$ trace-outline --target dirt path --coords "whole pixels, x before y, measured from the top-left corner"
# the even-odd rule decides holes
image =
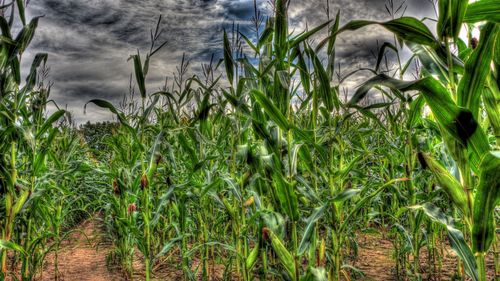
[[[102,228],[102,223],[99,217],[95,217],[83,222],[74,228],[76,231],[73,233],[64,241],[58,254],[58,279],[56,279],[55,269],[54,265],[55,257],[54,253],[49,254],[46,259],[43,272],[36,281],[51,281],[55,280],[62,281],[125,281],[127,280],[123,274],[119,269],[112,269],[108,268],[106,259],[112,248],[111,242],[105,240]],[[176,263],[168,262],[164,262],[154,267],[154,273],[151,280],[182,280],[183,274],[182,270],[178,268],[180,260]],[[140,253],[136,250],[136,255],[133,262],[134,272],[133,281],[144,281],[144,267]],[[193,261],[194,266],[199,262]],[[218,268],[221,273],[223,269]],[[218,277],[213,280],[220,280]]]
[[[106,265],[106,257],[111,248],[109,244],[104,243],[101,229],[99,229],[100,223],[94,218],[83,222],[77,228],[78,232],[74,232],[62,245],[58,255],[59,280],[99,281],[120,280],[124,280],[119,272],[110,272]],[[55,254],[51,253],[47,258],[43,273],[40,281],[44,281],[55,280],[55,271],[54,264]]]
[[[70,235],[62,245],[58,255],[59,263],[59,280],[64,281],[76,280],[81,281],[120,281],[125,279],[119,270],[110,271],[106,264],[106,258],[111,249],[111,244],[104,239],[99,218],[92,218],[82,223],[76,227],[77,231]],[[395,262],[392,257],[393,251],[393,246],[390,240],[374,235],[359,236],[359,255],[353,265],[362,271],[366,276],[359,280],[373,280],[398,281],[395,272]],[[154,280],[182,280],[182,271],[170,262],[166,262],[156,265],[155,270]],[[451,250],[446,252],[442,264],[442,271],[441,280],[450,280],[456,266],[456,258]],[[55,254],[51,253],[46,259],[43,274],[36,280],[43,281],[56,280],[54,264]],[[133,265],[137,273],[132,280],[144,280],[143,276],[139,274],[143,268],[139,255]],[[223,266],[219,266],[215,269],[214,280],[222,280]],[[489,280],[494,280],[493,262],[491,256],[488,261],[489,273]],[[422,253],[421,261],[423,270],[425,266],[426,253]],[[194,260],[193,264],[198,263]]]
[[[396,263],[393,258],[394,248],[391,241],[378,235],[364,235],[359,237],[359,255],[355,262],[354,266],[362,271],[365,275],[361,280],[372,281],[399,281],[395,271]],[[440,271],[438,264],[434,270],[429,268],[428,254],[425,247],[422,248],[420,254],[420,264],[423,280],[452,280],[457,268],[457,257],[448,244],[443,250]],[[487,258],[487,267],[488,273],[487,280],[500,280],[495,278],[495,273],[493,255],[490,253]],[[429,271],[441,272],[430,276]]]
[[[365,236],[360,238],[359,245],[359,255],[356,261],[355,266],[365,274],[365,280],[376,280],[393,281],[397,280],[395,273],[392,271],[395,267],[395,261],[390,257],[393,249],[393,244],[388,240],[373,236]]]

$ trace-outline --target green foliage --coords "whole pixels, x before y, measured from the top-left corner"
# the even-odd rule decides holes
[[[80,126],[79,129],[85,141],[85,142],[92,153],[98,160],[102,161],[106,160],[109,156],[109,150],[110,148],[109,143],[110,139],[113,135],[113,132],[117,130],[119,126],[118,124],[111,122],[104,122],[92,123],[88,122]]]
[[[497,1],[438,1],[437,33],[417,18],[399,16],[405,7],[386,6],[393,20],[382,22],[354,20],[341,27],[340,11],[336,17],[308,30],[290,33],[288,10],[293,1],[276,0],[272,17],[258,21],[257,3],[255,36],[242,34],[237,30],[222,33],[222,61],[203,66],[203,75],[189,75],[189,59],[184,55],[172,84],[152,93],[148,80],[150,61],[166,43],[157,44],[161,33],[161,17],[151,35],[151,48],[130,57],[136,88],[131,91],[127,105],[118,106],[101,99],[90,100],[85,107],[96,106],[110,111],[118,122],[88,123],[74,129],[69,114],[63,110],[46,111],[50,91],[43,78],[48,54],[37,54],[23,83],[20,59],[33,38],[39,19],[26,20],[24,0],[0,8],[18,12],[22,27],[17,36],[12,36],[11,17],[0,17],[2,36],[0,47],[0,192],[2,279],[14,274],[17,263],[23,280],[34,280],[48,251],[57,251],[70,228],[94,212],[100,212],[109,239],[114,244],[107,261],[121,268],[128,279],[133,277],[135,252],[140,251],[147,281],[155,278],[154,270],[164,264],[181,269],[185,280],[212,280],[214,263],[224,265],[226,280],[354,280],[363,273],[355,266],[358,236],[379,231],[392,240],[398,280],[423,280],[421,251],[426,248],[430,263],[442,258],[439,250],[449,242],[466,274],[474,280],[486,281],[485,257],[494,245],[500,161],[494,143],[499,141],[499,27],[496,15]],[[394,41],[381,43],[374,67],[345,74],[338,66],[335,47],[338,34],[376,24],[394,34]],[[362,70],[375,76],[365,81],[349,98],[340,95],[347,79]],[[468,44],[458,37],[465,25],[482,30],[477,46],[471,37]],[[405,63],[402,59],[403,50],[414,53]],[[397,58],[392,66],[388,52]],[[428,272],[436,279],[439,272]]]

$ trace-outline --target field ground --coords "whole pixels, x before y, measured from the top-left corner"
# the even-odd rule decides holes
[[[120,271],[107,267],[106,258],[112,247],[110,241],[105,241],[100,219],[95,217],[81,223],[67,241],[63,243],[62,248],[58,255],[59,261],[59,280],[101,281],[118,280],[126,280]],[[378,235],[370,234],[359,238],[359,256],[353,265],[366,274],[361,280],[392,281],[397,281],[395,273],[395,263],[392,257],[393,246],[391,241]],[[183,272],[174,265],[163,264],[155,270],[155,280],[182,280]],[[441,280],[451,280],[456,267],[456,257],[450,248],[446,248],[442,265]],[[50,254],[47,259],[40,281],[46,281],[55,280],[54,254]],[[141,257],[137,256],[134,265],[136,273],[133,280],[143,280]],[[494,280],[493,259],[488,260],[489,280]],[[215,267],[214,272],[215,280],[221,280],[223,269]],[[421,257],[422,262],[426,259],[427,255],[424,250]],[[424,274],[424,280],[436,280]],[[421,266],[425,269],[425,261]]]

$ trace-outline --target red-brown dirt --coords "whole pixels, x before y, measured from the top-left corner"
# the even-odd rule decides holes
[[[126,281],[127,279],[123,273],[117,268],[108,268],[106,259],[108,255],[112,250],[112,244],[104,238],[103,231],[98,217],[85,221],[75,228],[77,230],[61,245],[61,249],[58,253],[58,275],[56,272],[54,264],[55,258],[55,254],[51,253],[46,259],[43,272],[36,281],[47,281],[51,280],[66,281]],[[165,262],[154,266],[152,280],[183,280],[183,272],[178,266],[181,262],[179,258],[172,257],[169,262]],[[137,281],[145,280],[144,272],[144,268],[141,255],[137,252],[133,265],[134,269],[134,275],[132,280]],[[211,272],[214,280],[221,280],[223,275],[224,267],[220,265],[214,264],[211,268]],[[193,268],[196,268],[199,264],[198,260],[193,260]],[[177,259],[176,263],[171,261]]]
[[[61,245],[61,249],[58,254],[58,275],[54,266],[55,254],[51,253],[47,258],[42,275],[39,280],[41,281],[58,280],[103,281],[116,280],[125,280],[119,272],[110,272],[106,264],[107,253],[111,250],[109,243],[105,243],[97,220],[94,219],[85,221],[76,228],[79,232],[75,232]]]
[[[56,276],[54,265],[55,254],[53,252],[47,257],[43,272],[38,277],[37,281],[62,280],[95,281],[126,280],[120,270],[107,268],[106,257],[111,250],[111,243],[104,239],[99,218],[95,218],[83,222],[77,227],[75,232],[62,244],[58,254],[59,264],[59,271]],[[393,245],[391,241],[378,235],[361,235],[359,239],[359,256],[352,264],[366,275],[359,280],[399,281],[395,273],[395,262],[393,258]],[[442,261],[442,269],[440,279],[435,275],[431,278],[426,274],[427,252],[423,250],[420,257],[421,267],[424,272],[423,280],[450,280],[456,269],[456,256],[447,245],[444,249],[444,257]],[[169,261],[155,266],[153,280],[183,280],[183,272],[179,269],[180,259],[173,257]],[[138,254],[134,265],[135,273],[133,280],[144,280],[141,258]],[[222,280],[224,267],[220,265],[213,265],[213,280]],[[489,273],[488,280],[495,280],[492,256],[488,260]],[[197,266],[198,262],[194,260],[193,267]],[[171,260],[179,260],[174,262]]]
[[[355,262],[355,267],[361,270],[365,275],[362,280],[389,281],[399,281],[395,271],[396,263],[393,257],[394,252],[394,248],[391,241],[378,235],[363,235],[359,241],[359,255]],[[443,248],[443,257],[441,263],[441,270],[436,266],[435,274],[430,275],[427,261],[428,255],[426,248],[421,249],[420,256],[420,266],[422,273],[422,279],[433,281],[438,280],[447,281],[452,279],[457,269],[457,257],[449,245],[445,244]],[[490,254],[487,258],[488,275],[487,280],[500,280],[500,276],[495,277],[493,254]]]

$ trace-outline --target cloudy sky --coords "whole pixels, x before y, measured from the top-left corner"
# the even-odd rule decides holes
[[[49,53],[50,80],[53,82],[52,97],[61,107],[68,107],[77,122],[104,120],[111,119],[111,114],[91,106],[83,115],[83,106],[89,100],[95,98],[107,99],[117,104],[128,91],[132,64],[126,60],[131,54],[135,54],[138,49],[144,52],[148,50],[150,29],[155,26],[159,16],[164,17],[161,26],[164,31],[160,40],[168,42],[166,46],[154,59],[148,80],[149,91],[157,90],[164,82],[166,77],[172,77],[175,68],[180,62],[184,52],[191,61],[191,72],[196,73],[200,71],[200,65],[208,61],[213,53],[216,59],[222,57],[222,29],[231,27],[233,22],[240,25],[243,32],[252,34],[251,28],[254,11],[254,0],[47,0],[31,0],[28,9],[28,16],[45,15],[40,21],[34,41],[24,63],[28,66],[31,57],[38,52]],[[337,46],[338,59],[342,66],[341,70],[345,73],[360,66],[369,66],[374,64],[373,52],[377,47],[377,39],[381,45],[384,40],[389,40],[392,36],[379,27],[369,27],[356,32],[346,33],[339,38]],[[333,17],[340,8],[343,23],[353,19],[389,20],[390,16],[385,7],[387,0],[330,0],[330,9]],[[326,21],[326,0],[291,0],[289,16],[294,30],[298,32]],[[406,15],[435,17],[432,0],[405,0]],[[258,0],[258,6],[264,16],[272,11],[268,0]],[[355,87],[358,80],[355,78],[344,85],[349,88]],[[396,6],[404,0],[394,0]]]

